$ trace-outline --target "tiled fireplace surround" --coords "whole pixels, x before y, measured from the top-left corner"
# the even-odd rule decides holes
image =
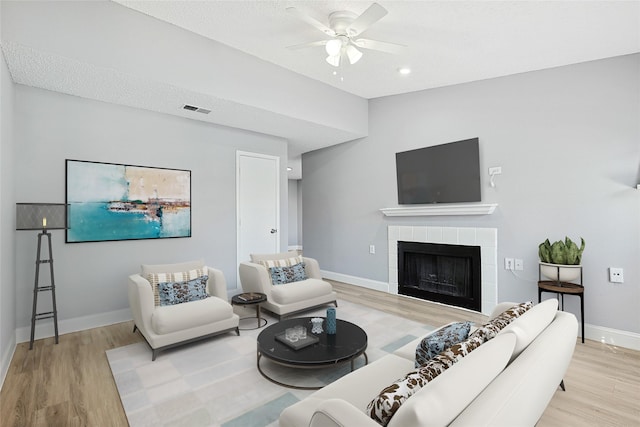
[[[388,226],[389,267],[389,293],[398,294],[397,241],[480,246],[481,250],[481,299],[482,313],[489,315],[497,303],[497,228],[447,227],[416,226]]]

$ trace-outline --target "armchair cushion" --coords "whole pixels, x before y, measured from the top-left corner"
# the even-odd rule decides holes
[[[233,317],[233,310],[230,304],[217,297],[209,297],[201,300],[189,302],[188,304],[180,304],[158,307],[153,312],[151,320],[152,327],[156,334],[167,334],[217,322]]]
[[[208,279],[208,275],[205,275],[192,280],[177,282],[163,282],[158,284],[158,290],[161,306],[171,305],[194,301],[200,300],[208,297],[206,289],[206,283]]]
[[[205,276],[205,272],[203,268],[199,268],[186,271],[170,272],[160,272],[148,273],[146,277],[152,287],[154,295],[154,302],[155,306],[161,306],[158,284],[163,283],[184,282],[197,279]]]
[[[290,304],[315,298],[330,294],[333,292],[332,286],[328,283],[318,279],[307,279],[303,284],[294,282],[280,285],[273,288],[271,292],[271,296],[274,302],[278,304]]]

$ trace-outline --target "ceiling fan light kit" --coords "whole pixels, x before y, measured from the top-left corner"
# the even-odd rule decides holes
[[[366,39],[355,39],[373,24],[385,16],[389,12],[377,3],[373,3],[360,15],[347,11],[335,11],[328,16],[329,26],[299,11],[294,7],[288,7],[287,11],[303,21],[313,26],[332,38],[331,40],[321,40],[288,47],[292,50],[305,47],[324,46],[328,56],[325,60],[332,66],[339,68],[342,56],[346,56],[351,65],[355,64],[362,58],[363,54],[357,47],[365,49],[380,51],[390,53],[397,53],[403,46],[397,44]]]

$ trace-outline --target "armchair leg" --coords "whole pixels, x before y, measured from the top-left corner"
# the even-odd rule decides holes
[[[239,335],[240,337],[240,331],[238,326],[237,328],[236,326],[235,331],[238,337]]]
[[[562,391],[566,391],[565,389],[564,380],[561,380],[561,381],[560,385],[559,385],[562,390]]]
[[[334,302],[333,302],[336,308],[338,307],[338,304],[336,299]]]
[[[158,351],[156,349],[152,349],[152,361],[155,361],[157,356]]]
[[[133,331],[131,332],[135,333],[137,329],[137,325],[135,324],[134,323]]]

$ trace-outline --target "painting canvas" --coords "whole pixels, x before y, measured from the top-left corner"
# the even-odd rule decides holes
[[[66,202],[69,207],[69,228],[66,235],[67,243],[142,239],[191,237],[191,171],[182,170],[74,160],[66,160]]]

